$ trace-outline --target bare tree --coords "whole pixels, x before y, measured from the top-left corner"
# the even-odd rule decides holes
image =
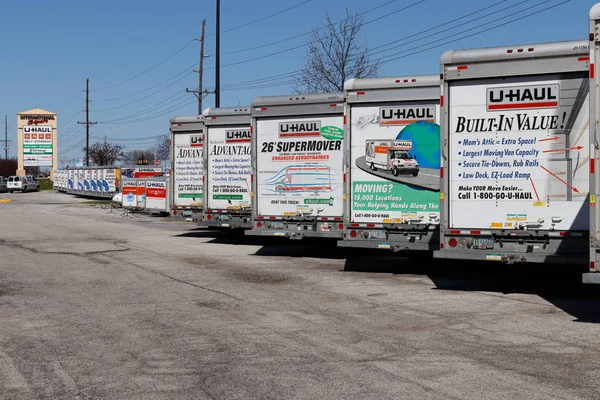
[[[170,134],[165,134],[158,138],[156,143],[155,150],[155,154],[157,159],[161,160],[165,160],[169,159],[170,153]]]
[[[123,150],[124,146],[118,144],[114,144],[103,142],[98,142],[89,147],[89,152],[90,158],[92,162],[100,166],[112,165],[123,156]],[[82,150],[85,151],[85,148]]]
[[[129,165],[136,165],[141,160],[145,160],[148,162],[152,163],[154,159],[154,149],[148,149],[144,150],[136,149],[137,150],[132,150],[124,153],[122,158],[123,162]]]
[[[327,13],[325,28],[313,30],[312,35],[305,58],[305,65],[300,74],[295,80],[294,89],[297,93],[328,93],[342,91],[345,81],[352,78],[369,78],[377,76],[380,65],[378,60],[373,61],[367,54],[368,46],[360,42],[359,34],[364,22],[358,13],[353,13],[346,9],[345,19],[337,23],[333,22]]]

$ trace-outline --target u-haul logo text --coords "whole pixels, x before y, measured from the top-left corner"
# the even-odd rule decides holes
[[[199,135],[191,135],[190,138],[190,146],[193,147],[202,147],[203,145],[203,135],[201,134]]]
[[[251,136],[250,129],[237,129],[235,130],[227,130],[226,133],[226,143],[239,143],[250,142],[251,140]]]
[[[307,137],[320,137],[321,121],[305,121],[303,122],[291,122],[279,123],[279,137],[282,138]]]
[[[555,108],[559,107],[559,93],[560,89],[558,84],[550,84],[548,85],[524,86],[513,87],[491,88],[487,88],[487,111],[517,110],[522,109],[551,108]]]
[[[428,106],[416,107],[380,107],[380,125],[384,125],[388,126],[393,125],[408,125],[414,122],[425,121],[435,122],[435,106]]]

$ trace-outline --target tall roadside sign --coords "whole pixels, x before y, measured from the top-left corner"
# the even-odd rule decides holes
[[[57,144],[57,114],[37,108],[34,108],[17,114],[18,142],[18,166],[17,175],[21,175],[25,174],[25,167],[40,167],[40,169],[46,169],[50,168],[50,177],[58,169]]]

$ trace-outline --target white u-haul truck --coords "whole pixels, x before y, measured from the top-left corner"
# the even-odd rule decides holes
[[[344,100],[342,93],[260,97],[252,101],[252,228],[245,233],[249,235],[277,236],[299,239],[306,237],[315,237],[341,239],[343,231],[343,122]]]
[[[590,61],[589,78],[591,91],[589,103],[590,107],[590,123],[589,127],[590,135],[590,190],[590,251],[589,272],[583,275],[583,283],[600,284],[600,207],[597,203],[600,192],[600,170],[598,172],[600,155],[599,143],[600,125],[600,87],[597,80],[599,76],[600,40],[600,2],[589,11],[589,55]]]
[[[442,129],[441,234],[440,249],[434,256],[444,258],[485,260],[509,263],[587,263],[589,248],[589,204],[588,200],[590,168],[589,111],[589,41],[559,42],[446,52],[441,56],[442,92]]]
[[[439,113],[439,96],[440,80],[438,75],[365,79],[352,79],[345,84],[346,98],[346,131],[345,144],[347,177],[345,181],[345,229],[343,241],[338,242],[338,246],[388,249],[395,251],[408,251],[407,255],[412,256],[429,254],[439,248],[439,223],[440,215],[439,188],[440,146]]]
[[[251,225],[251,116],[250,107],[232,107],[228,108],[213,108],[207,109],[203,112],[205,128],[205,141],[206,155],[204,159],[204,206],[203,211],[197,223],[202,226],[217,227],[231,229],[249,229]]]
[[[197,219],[202,211],[203,195],[203,177],[204,137],[204,120],[202,115],[193,115],[191,116],[175,116],[170,119],[171,151],[171,212],[172,216]]]

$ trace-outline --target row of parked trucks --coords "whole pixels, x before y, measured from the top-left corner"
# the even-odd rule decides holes
[[[600,4],[590,11],[590,39],[584,40],[453,51],[442,54],[440,75],[414,76],[348,80],[342,93],[258,97],[247,107],[207,109],[200,115],[172,117],[170,121],[171,143],[170,209],[173,216],[189,216],[203,226],[245,229],[247,235],[278,236],[294,239],[313,237],[338,239],[339,246],[393,250],[418,259],[424,257],[496,261],[506,263],[548,263],[589,264],[590,273],[584,274],[585,283],[600,283],[600,213],[595,205],[600,185],[597,169],[600,82],[596,82],[600,39]]]

